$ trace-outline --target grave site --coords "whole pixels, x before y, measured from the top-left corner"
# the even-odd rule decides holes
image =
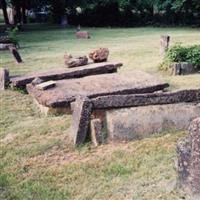
[[[30,35],[28,30],[21,34],[20,52],[23,56],[23,62],[16,64],[6,49],[1,56],[2,62],[0,72],[1,127],[0,132],[1,153],[0,174],[0,192],[2,190],[2,197],[21,199],[34,194],[36,199],[165,199],[181,199],[200,198],[199,177],[200,169],[198,135],[200,131],[200,75],[198,67],[194,63],[172,60],[168,64],[165,60],[175,43],[181,41],[190,45],[199,43],[199,28],[189,30],[168,28],[168,29],[145,28],[123,29],[126,33],[126,38],[116,29],[96,29],[90,28],[85,31],[55,28],[50,31],[45,30],[39,30]],[[42,45],[39,41],[40,37],[45,39]],[[166,65],[168,70],[161,71]]]

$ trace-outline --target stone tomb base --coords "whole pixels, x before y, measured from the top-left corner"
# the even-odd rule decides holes
[[[170,131],[179,130],[186,130],[188,127],[190,122],[195,118],[200,116],[200,104],[194,103],[177,103],[179,104],[158,105],[154,105],[119,109],[109,110],[105,112],[105,117],[103,120],[106,125],[107,129],[107,139],[114,141],[127,141],[136,139],[140,139],[151,136],[153,134]]]

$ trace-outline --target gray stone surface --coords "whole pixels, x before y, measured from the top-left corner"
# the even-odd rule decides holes
[[[161,35],[160,40],[160,55],[163,56],[164,56],[168,49],[169,48],[170,36],[166,35]]]
[[[0,69],[0,90],[5,90],[9,83],[9,71],[7,69],[1,68]]]
[[[97,146],[103,143],[104,143],[105,140],[103,132],[103,125],[101,120],[99,119],[92,119],[90,123],[90,129],[92,144],[93,142],[94,146]]]
[[[194,196],[199,197],[196,199],[200,199],[200,118],[196,118],[190,125],[189,130],[189,134],[184,138],[179,141],[177,145],[178,163],[179,184],[188,192],[193,194]]]
[[[70,103],[75,100],[76,96],[82,95],[87,97],[92,98],[105,95],[130,94],[145,93],[149,93],[166,88],[168,85],[167,83],[145,72],[138,71],[128,72],[130,73],[119,74],[115,73],[111,74],[90,76],[78,79],[61,80],[56,82],[57,87],[51,89],[46,91],[39,90],[30,83],[27,87],[28,92],[41,104],[50,107],[64,107],[69,106]]]
[[[186,62],[182,62],[180,63],[173,63],[171,67],[172,67],[172,75],[186,75],[194,73],[196,71],[193,66],[192,64]]]
[[[78,78],[91,75],[100,74],[111,73],[116,72],[118,68],[122,66],[122,63],[114,63],[104,62],[106,63],[89,64],[86,66],[75,68],[60,68],[44,71],[34,72],[19,76],[11,78],[11,85],[15,87],[26,87],[26,85],[30,83],[37,77],[43,79],[44,81],[53,80],[58,80],[67,79]]]
[[[106,111],[106,121],[109,139],[114,140],[120,140],[118,141],[128,140],[139,139],[147,137],[154,134],[171,130],[183,130],[187,129],[190,122],[195,118],[200,116],[200,105],[191,103],[182,103],[178,104],[158,105],[151,106],[137,107],[122,109],[118,109]]]
[[[167,104],[171,104],[185,102],[191,102],[200,101],[200,89],[195,89],[193,90],[185,90],[173,92],[158,93],[148,94],[138,94],[118,95],[114,95],[102,96],[95,98],[92,99],[93,105],[94,105],[94,109],[100,109],[121,108],[127,107],[142,106],[150,105]]]
[[[78,145],[82,144],[85,142],[89,129],[90,117],[92,110],[92,105],[90,101],[87,97],[79,96],[73,104],[72,107],[71,105],[73,111],[72,116],[72,125],[70,137],[73,142],[73,144]]]

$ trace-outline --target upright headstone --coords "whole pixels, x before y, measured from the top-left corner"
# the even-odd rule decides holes
[[[196,196],[200,199],[200,118],[196,118],[198,119],[193,120],[189,128],[189,134],[183,139],[179,141],[177,145],[178,163],[178,168],[179,182],[180,186],[188,192]]]
[[[0,90],[5,90],[7,86],[9,83],[9,71],[7,69],[1,68],[0,69]]]
[[[163,56],[164,56],[167,51],[169,47],[170,37],[169,35],[161,35],[160,40],[160,55]]]

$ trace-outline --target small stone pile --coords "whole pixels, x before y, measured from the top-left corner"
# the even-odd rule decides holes
[[[88,64],[88,57],[86,56],[73,57],[72,55],[65,53],[64,57],[65,65],[70,68],[76,67],[83,66]],[[95,63],[106,62],[108,60],[109,52],[108,48],[101,48],[99,49],[98,49],[89,53],[89,58]]]

